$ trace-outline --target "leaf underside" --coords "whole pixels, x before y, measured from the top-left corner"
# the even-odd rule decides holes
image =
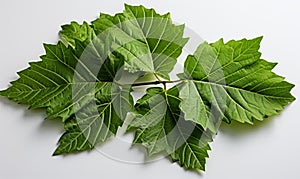
[[[32,108],[46,108],[48,119],[60,118],[64,124],[65,132],[59,140],[59,144],[53,155],[57,155],[90,150],[103,143],[115,135],[129,112],[135,115],[128,127],[128,131],[135,131],[134,143],[143,145],[150,156],[160,153],[166,153],[172,160],[187,169],[198,170],[205,170],[205,163],[208,156],[209,145],[217,131],[222,121],[229,123],[233,120],[243,123],[252,123],[256,120],[263,120],[268,117],[278,114],[287,105],[295,99],[290,92],[294,85],[287,82],[283,78],[271,71],[277,65],[262,59],[259,49],[262,38],[235,40],[224,43],[222,39],[214,43],[209,44],[205,42],[200,45],[193,55],[188,56],[184,65],[184,72],[178,75],[180,82],[168,90],[156,87],[148,88],[145,95],[134,104],[131,94],[133,90],[130,85],[122,84],[119,80],[127,73],[131,73],[139,77],[145,74],[152,74],[160,80],[170,80],[169,74],[173,69],[181,52],[188,39],[183,37],[184,25],[175,25],[171,20],[169,13],[162,15],[158,14],[154,9],[148,9],[142,6],[135,6],[125,5],[125,11],[113,16],[101,13],[99,17],[90,24],[86,22],[79,24],[75,22],[62,26],[60,33],[61,41],[54,45],[44,44],[46,54],[41,57],[41,61],[29,63],[30,67],[18,73],[20,78],[12,82],[9,88],[0,92],[0,96],[5,96],[18,103],[28,105]]]

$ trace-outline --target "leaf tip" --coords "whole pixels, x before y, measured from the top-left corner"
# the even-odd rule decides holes
[[[222,45],[226,44],[224,42],[224,38],[220,38],[216,43],[221,43]],[[206,40],[205,42],[207,43]]]
[[[262,41],[263,40],[263,36],[258,36],[257,38],[253,38],[259,41]]]
[[[54,156],[52,157],[62,155],[62,152],[58,150],[60,148],[58,148],[53,152],[52,156]]]
[[[125,10],[130,8],[134,6],[132,6],[126,3],[124,3]]]
[[[52,155],[52,157],[58,156],[59,154],[58,155],[55,151]]]
[[[247,39],[244,40],[251,42],[255,44],[258,44],[259,45],[263,39],[263,36],[258,36],[258,37],[251,39],[247,40]]]
[[[0,96],[7,96],[7,90],[1,90],[0,92]]]
[[[171,18],[171,13],[169,12],[163,15],[165,18]]]

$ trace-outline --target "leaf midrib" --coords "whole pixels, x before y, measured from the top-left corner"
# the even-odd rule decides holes
[[[186,147],[187,145],[195,159],[200,165],[201,166],[202,166],[201,163],[195,153],[192,149],[190,145],[187,141],[189,139],[186,139],[184,143]],[[167,91],[163,92],[165,93],[166,102],[170,111],[172,115],[174,121],[176,119],[173,112],[171,108],[171,106],[168,100],[168,95]],[[181,136],[184,140],[184,136],[181,130],[178,126],[177,124],[176,127],[180,133]],[[174,154],[176,151],[175,149]],[[176,145],[175,146],[176,148]]]
[[[224,88],[229,88],[237,90],[239,90],[250,93],[254,93],[254,94],[269,98],[280,99],[289,100],[294,98],[283,97],[275,96],[274,96],[258,93],[259,92],[249,90],[249,91],[245,89],[241,88],[228,85],[220,84],[221,83],[209,82],[200,80],[196,80],[195,79],[191,80],[183,80],[186,81],[193,81],[194,83],[198,83],[207,84],[214,85]]]
[[[49,89],[56,88],[64,87],[74,85],[81,85],[94,84],[109,83],[114,83],[112,82],[104,82],[98,81],[100,82],[86,82],[72,83],[62,84],[55,86],[49,86],[42,88],[35,88],[31,90],[24,90],[12,92],[9,93],[11,94],[15,94],[27,92],[32,92],[36,91],[45,90]]]

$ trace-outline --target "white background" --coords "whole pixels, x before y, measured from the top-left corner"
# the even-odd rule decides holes
[[[224,124],[212,145],[212,150],[206,166],[207,171],[200,174],[187,171],[165,159],[149,164],[131,164],[115,161],[95,151],[61,157],[51,157],[52,153],[56,147],[56,143],[63,131],[62,125],[57,121],[43,120],[45,114],[43,110],[28,111],[26,107],[18,105],[4,98],[0,98],[0,178],[11,179],[23,178],[28,179],[42,178],[46,179],[61,178],[127,178],[136,179],[141,178],[148,179],[152,178],[227,179],[271,179],[280,179],[284,178],[295,179],[300,179],[300,103],[296,101],[287,107],[279,116],[264,122],[256,122],[255,126],[237,124],[229,125]],[[236,0],[212,0],[208,1],[200,0],[147,0],[139,1],[127,0],[126,3],[146,6],[155,8],[160,13],[170,12],[174,21],[185,24],[210,43],[222,37],[226,40],[245,38],[251,38],[263,35],[264,39],[262,43],[261,50],[265,59],[279,63],[275,70],[278,74],[286,76],[287,80],[297,85],[292,92],[296,97],[300,98],[300,69],[300,26],[299,22],[300,12],[300,3],[296,0],[250,0],[246,1]],[[41,43],[56,43],[58,39],[57,33],[60,29],[60,25],[76,20],[80,22],[84,20],[90,21],[96,18],[100,11],[113,14],[122,11],[124,1],[116,0],[29,0],[23,1],[12,0],[8,1],[0,0],[0,89],[5,89],[11,81],[17,78],[16,72],[26,68],[29,61],[37,61],[39,56],[45,53]],[[116,149],[121,154],[140,157],[144,155],[140,151],[124,145]]]

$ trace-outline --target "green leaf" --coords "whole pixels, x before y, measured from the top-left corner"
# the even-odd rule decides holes
[[[185,62],[185,73],[179,75],[184,81],[180,86],[179,96],[182,100],[180,107],[185,114],[185,119],[190,120],[198,124],[215,132],[219,126],[222,119],[228,122],[235,120],[243,123],[246,122],[252,124],[254,119],[259,120],[263,120],[268,117],[278,114],[284,107],[295,99],[290,93],[294,85],[284,81],[284,78],[272,72],[276,64],[268,62],[260,58],[262,54],[258,51],[262,37],[249,40],[244,39],[237,41],[232,40],[225,44],[220,40],[212,44],[203,43],[199,46],[194,55],[190,55]]]
[[[72,126],[76,126],[74,121],[78,123],[80,129],[66,127],[67,131],[60,140],[60,145],[54,154],[56,155],[71,152],[85,150],[105,141],[112,135],[116,134],[118,126],[121,126],[126,116],[127,112],[130,112],[133,105],[133,101],[130,94],[131,88],[124,86],[120,87],[110,78],[106,78],[107,74],[98,73],[101,65],[106,59],[105,51],[107,50],[100,39],[94,39],[92,43],[87,41],[83,42],[75,40],[75,50],[72,46],[66,47],[61,41],[56,45],[45,45],[46,55],[41,57],[42,61],[30,63],[30,67],[18,73],[20,78],[12,83],[12,86],[6,90],[1,92],[1,95],[6,96],[10,99],[22,104],[30,105],[30,108],[47,108],[47,118],[61,118],[64,123],[68,126],[71,120]],[[109,66],[111,76],[116,75],[112,69],[119,67],[118,66]],[[111,53],[110,57],[114,57]]]
[[[70,47],[65,47],[65,45],[60,42],[56,45],[49,45],[45,44],[44,47],[47,55],[41,56],[42,61],[30,63],[30,67],[18,73],[20,78],[12,83],[12,86],[6,90],[1,94],[6,96],[10,99],[22,104],[30,105],[30,108],[39,108],[46,107],[47,109],[48,118],[55,118],[59,117],[65,120],[68,118],[83,106],[93,100],[95,95],[93,91],[98,91],[105,84],[97,78],[98,71],[94,67],[95,64],[102,64],[98,62],[91,62],[96,59],[89,59],[90,61],[79,59],[82,54],[77,52],[78,54]]]
[[[80,106],[84,105],[93,98],[93,94],[86,93],[87,86],[90,86],[90,83],[83,83],[73,84],[73,78],[78,60],[73,51],[70,47],[65,47],[61,42],[56,45],[49,45],[45,44],[44,47],[47,54],[41,57],[42,61],[30,63],[30,67],[18,73],[20,77],[19,79],[11,83],[13,85],[6,90],[1,94],[6,96],[10,99],[22,104],[30,105],[30,108],[39,108],[46,107],[47,109],[48,118],[52,118],[61,117],[64,121],[73,114],[77,110],[75,104]],[[100,83],[95,83],[94,88],[101,88],[102,84]],[[72,89],[78,89],[76,94],[72,95]],[[75,99],[77,95],[80,96],[80,100],[76,101]],[[82,82],[86,82],[85,78],[82,75]]]
[[[66,153],[82,151],[92,149],[96,146],[104,142],[117,133],[118,128],[123,124],[123,120],[126,118],[127,112],[131,111],[133,104],[133,100],[130,94],[131,88],[127,86],[120,87],[112,84],[108,82],[101,90],[97,92],[96,97],[96,101],[88,104],[84,106],[84,107],[65,123],[65,127],[66,131],[60,139],[58,148],[55,150],[54,155],[66,154]]]
[[[124,56],[125,56],[126,63],[125,68],[132,72],[142,71],[147,72],[154,73],[166,79],[170,79],[168,75],[172,70],[177,61],[177,57],[181,54],[183,46],[185,45],[188,39],[183,37],[184,28],[183,24],[178,26],[173,24],[170,18],[170,14],[161,15],[156,13],[154,9],[148,9],[142,6],[135,6],[125,5],[125,9],[123,13],[117,14],[114,17],[106,14],[101,14],[99,18],[91,23],[97,34],[108,34],[112,33],[115,38],[118,39],[116,50]]]
[[[136,116],[129,126],[128,130],[136,129],[134,143],[140,143],[146,147],[150,156],[162,152],[167,152],[173,161],[177,161],[181,165],[188,169],[205,170],[205,161],[208,156],[207,152],[210,148],[208,142],[212,141],[212,136],[210,132],[206,131],[199,125],[195,125],[193,122],[184,120],[179,107],[180,100],[178,96],[178,90],[176,86],[166,91],[160,88],[149,88],[145,96],[138,100],[136,106]]]
[[[88,39],[94,39],[95,35],[94,31],[87,22],[85,22],[81,25],[76,22],[73,21],[69,24],[67,24],[62,26],[62,30],[59,33],[63,42],[70,45],[74,48],[75,48],[75,39],[84,42],[82,41],[86,41]]]
[[[68,45],[72,46],[80,57],[84,53],[84,59],[90,58],[96,60],[99,55],[96,49],[100,46],[104,46],[107,51],[105,52],[103,51],[99,54],[105,58],[101,60],[101,67],[98,73],[98,78],[102,81],[113,81],[123,74],[124,58],[110,49],[113,39],[109,36],[97,36],[92,28],[85,21],[83,24],[79,24],[76,22],[71,22],[71,24],[67,24],[62,26],[62,30],[59,32],[62,38],[62,41]],[[75,46],[75,42],[77,42],[78,46]]]
[[[78,126],[76,118],[74,117],[67,121],[65,125],[65,130],[68,131],[64,133],[59,140],[59,145],[53,154],[53,156],[59,155],[67,153],[77,152],[90,150],[94,148],[94,145],[92,145],[82,131],[82,129]]]
[[[53,155],[57,155],[90,150],[103,143],[116,134],[129,112],[135,115],[127,129],[135,131],[134,143],[145,146],[150,156],[160,153],[166,153],[171,159],[187,169],[200,170],[205,170],[205,163],[208,156],[209,144],[222,121],[229,123],[234,120],[244,123],[251,123],[255,120],[261,120],[279,113],[284,107],[295,99],[290,92],[294,86],[272,71],[276,64],[263,60],[259,51],[261,37],[250,40],[245,39],[224,43],[222,39],[212,44],[202,43],[193,55],[188,56],[184,65],[185,69],[183,73],[178,74],[180,80],[170,81],[169,74],[173,69],[188,39],[183,37],[184,25],[176,25],[171,21],[169,13],[162,15],[151,9],[140,6],[125,5],[125,11],[113,16],[101,13],[99,18],[90,24],[86,22],[80,24],[73,22],[62,26],[60,33],[61,41],[54,45],[45,44],[46,55],[41,56],[41,61],[30,63],[30,67],[18,73],[20,78],[12,82],[9,88],[0,92],[0,96],[5,96],[19,103],[28,105],[32,108],[46,108],[48,119],[61,118],[66,131],[60,138],[58,146]],[[133,91],[127,81],[135,77],[141,82],[130,85],[134,86],[163,84],[164,88],[149,88],[144,96],[138,100],[134,108],[131,93]],[[158,81],[144,82],[150,76],[155,76]],[[167,83],[177,83],[173,88],[167,89]]]

